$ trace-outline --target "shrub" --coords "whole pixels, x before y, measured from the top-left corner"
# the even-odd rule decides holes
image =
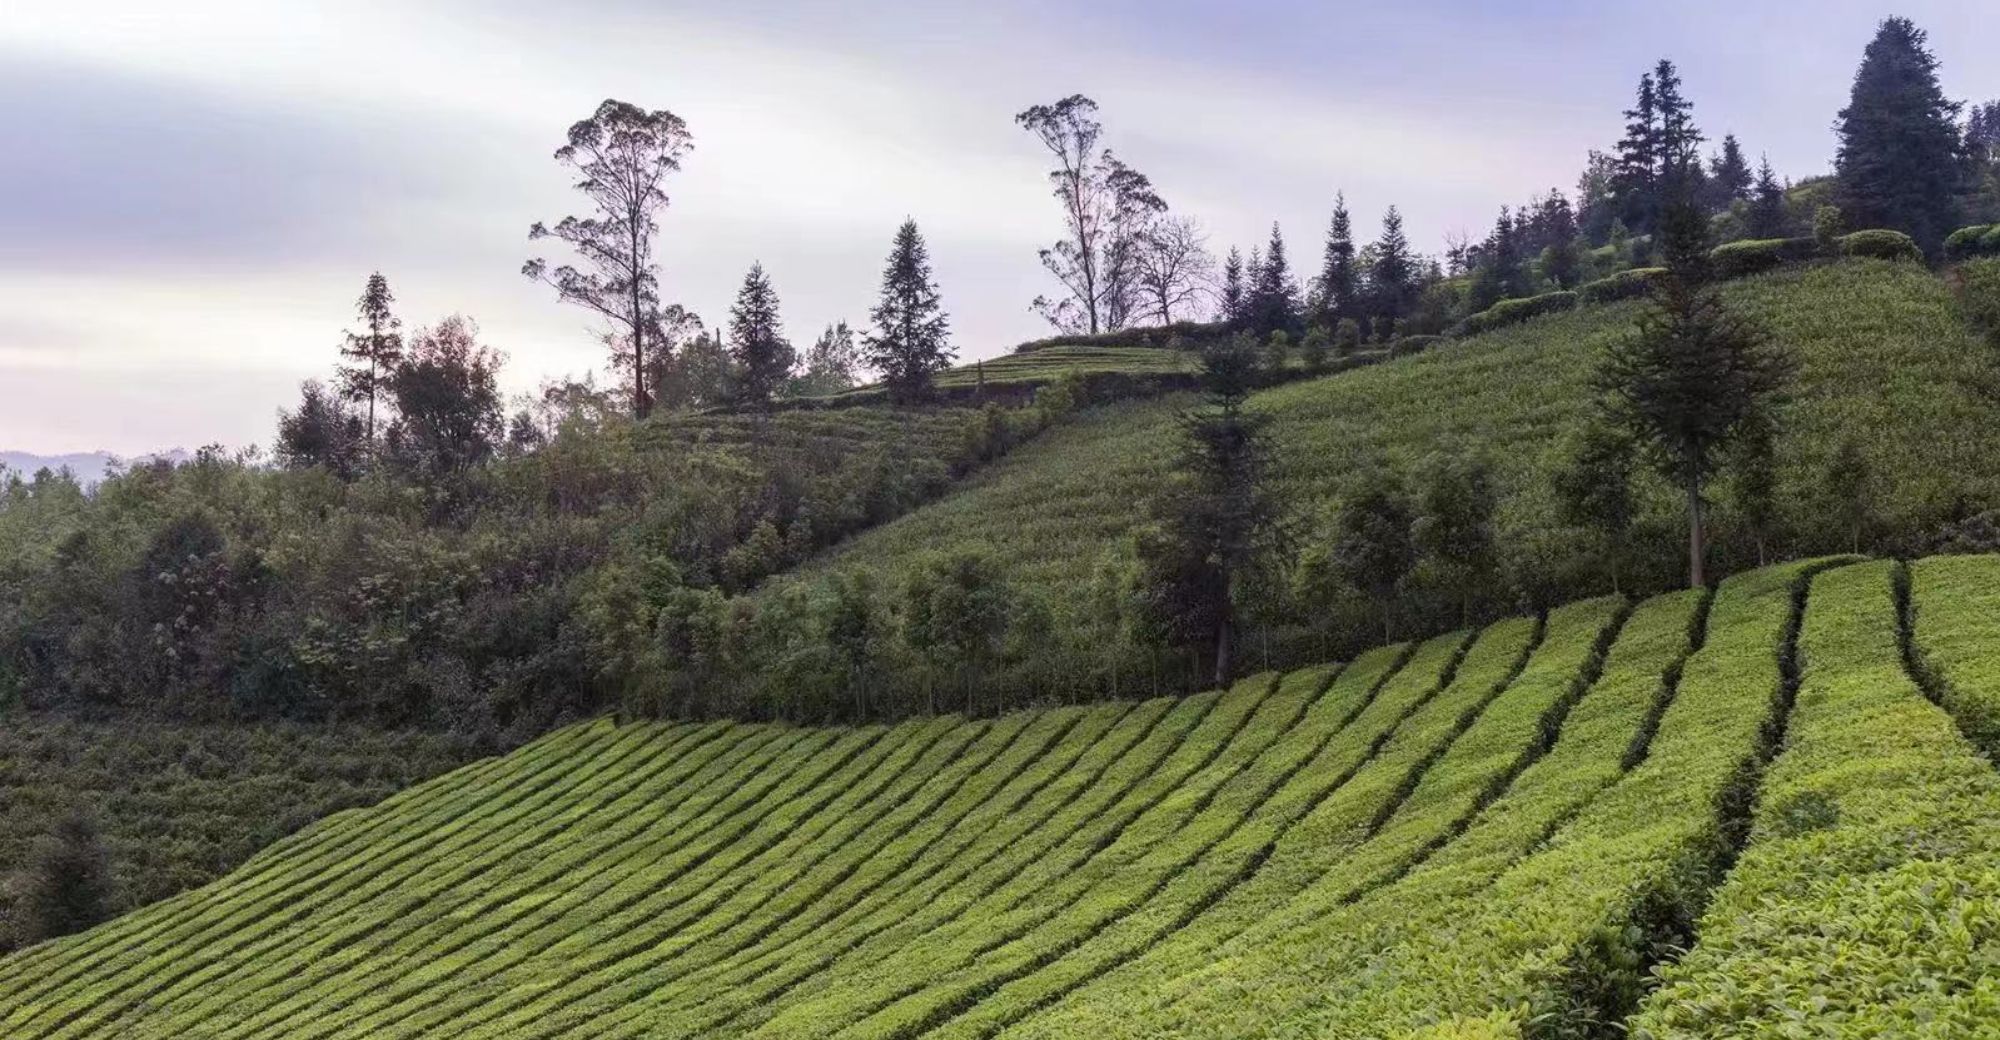
[[[1712,250],[1711,261],[1716,276],[1725,279],[1744,277],[1772,270],[1787,262],[1809,259],[1817,253],[1818,245],[1814,239],[1808,238],[1747,240],[1729,243]]]
[[[1905,260],[1919,262],[1923,260],[1922,251],[1911,237],[1904,233],[1891,230],[1876,229],[1861,231],[1846,235],[1838,239],[1838,247],[1842,255],[1896,261]]]
[[[1980,251],[1982,255],[2000,255],[2000,225],[1994,225],[1980,238]]]
[[[28,862],[18,878],[17,937],[24,945],[85,930],[110,916],[111,903],[108,856],[94,821],[75,811],[59,820],[50,834],[36,841]]]
[[[1467,318],[1460,326],[1461,335],[1474,335],[1522,322],[1543,315],[1572,309],[1577,306],[1580,298],[1579,293],[1572,291],[1560,291],[1531,297],[1503,300],[1484,311]]]
[[[1961,265],[1951,280],[1959,306],[1967,322],[1994,344],[2000,347],[2000,257],[1971,260]]]
[[[1141,347],[1163,349],[1191,348],[1201,342],[1217,338],[1229,331],[1225,322],[1184,322],[1161,326],[1134,327],[1094,335],[1081,333],[1055,336],[1021,343],[1013,349],[1013,353],[1020,354],[1056,347],[1092,346],[1105,347]]]
[[[1945,239],[1943,248],[1947,259],[1957,261],[1985,254],[1987,250],[1984,240],[1987,235],[2000,230],[2000,225],[1976,225],[1957,230]]]
[[[1837,249],[1839,240],[1846,226],[1842,212],[1838,207],[1831,205],[1821,205],[1815,212],[1813,220],[1813,237],[1821,252],[1831,254]]]
[[[1664,273],[1664,268],[1649,267],[1629,269],[1583,285],[1575,292],[1580,302],[1593,304],[1610,302],[1643,296],[1649,291],[1655,279]]]
[[[1421,335],[1405,337],[1392,344],[1391,356],[1396,357],[1412,355],[1423,352],[1444,341],[1446,337],[1438,335]]]

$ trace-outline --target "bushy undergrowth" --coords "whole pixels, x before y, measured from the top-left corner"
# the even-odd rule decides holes
[[[464,740],[413,732],[389,733],[347,727],[147,725],[94,723],[19,711],[0,717],[0,878],[20,879],[38,843],[71,813],[83,813],[102,837],[108,881],[107,910],[121,913],[211,881],[283,836],[338,810],[373,804],[411,784],[457,767],[482,750]],[[0,887],[0,948],[24,938],[16,910],[22,887],[12,879]]]
[[[410,476],[385,465],[351,483],[317,470],[265,470],[207,452],[187,466],[142,465],[87,494],[63,475],[0,476],[0,701],[99,715],[132,711],[183,718],[286,718],[454,728],[480,735],[527,734],[618,700],[623,682],[604,649],[653,635],[632,625],[647,612],[739,591],[860,529],[903,513],[1042,428],[1047,411],[850,409],[835,413],[672,416],[637,425],[612,417],[566,426],[545,446],[440,480]]]

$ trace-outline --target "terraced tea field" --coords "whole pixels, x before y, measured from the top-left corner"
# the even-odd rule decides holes
[[[865,728],[586,723],[325,822],[272,847],[221,881],[81,934],[0,960],[0,1033],[10,1038],[758,1037],[1567,1036],[1975,1036],[2000,1021],[2000,778],[1966,734],[1987,741],[2000,697],[2000,558],[1964,557],[1901,563],[1829,560],[1751,571],[1708,591],[1587,602],[1189,697]]]

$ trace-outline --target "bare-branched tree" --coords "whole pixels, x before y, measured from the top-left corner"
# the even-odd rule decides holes
[[[591,117],[569,127],[566,144],[554,153],[554,159],[582,174],[575,186],[595,207],[589,216],[565,216],[553,228],[537,221],[529,231],[531,240],[553,237],[572,247],[581,263],[551,267],[541,257],[525,262],[522,273],[555,288],[561,299],[598,313],[611,325],[609,339],[619,351],[618,364],[631,374],[632,410],[641,419],[651,410],[648,374],[656,368],[647,352],[663,344],[665,318],[660,301],[658,273],[653,257],[658,215],[670,202],[662,186],[693,145],[684,120],[666,110],[648,111],[627,102],[606,99]]]
[[[1137,309],[1142,234],[1167,205],[1154,191],[1149,179],[1100,147],[1102,126],[1095,117],[1097,103],[1078,94],[1049,105],[1036,105],[1018,114],[1015,121],[1041,141],[1057,161],[1049,175],[1053,193],[1064,209],[1067,237],[1039,253],[1042,263],[1063,285],[1061,298],[1037,297],[1032,306],[1061,331],[1093,334],[1122,327]]]

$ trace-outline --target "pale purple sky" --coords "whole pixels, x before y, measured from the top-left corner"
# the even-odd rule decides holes
[[[1930,30],[1950,94],[1963,100],[2000,97],[1999,33],[1988,2],[1576,2],[1454,3],[924,2],[387,2],[383,0],[112,0],[59,4],[17,2],[0,21],[0,450],[141,452],[181,445],[269,443],[277,408],[293,403],[300,380],[327,373],[366,274],[384,271],[411,326],[463,311],[509,356],[508,390],[604,366],[590,320],[519,276],[527,225],[577,208],[550,154],[567,126],[609,95],[681,114],[696,139],[662,225],[665,291],[714,323],[752,260],[766,264],[798,342],[834,319],[864,322],[895,227],[907,213],[925,229],[963,358],[990,356],[1046,331],[1026,304],[1048,286],[1033,252],[1060,232],[1038,146],[1010,120],[1021,107],[1080,91],[1100,101],[1108,142],[1178,209],[1204,220],[1217,250],[1260,241],[1279,219],[1297,266],[1311,268],[1335,191],[1344,189],[1365,236],[1396,202],[1420,248],[1436,252],[1448,230],[1482,231],[1500,206],[1574,181],[1587,149],[1610,144],[1639,73],[1661,55],[1680,63],[1699,123],[1715,140],[1730,130],[1792,178],[1826,172],[1852,69],[1880,17],[1901,12]]]

